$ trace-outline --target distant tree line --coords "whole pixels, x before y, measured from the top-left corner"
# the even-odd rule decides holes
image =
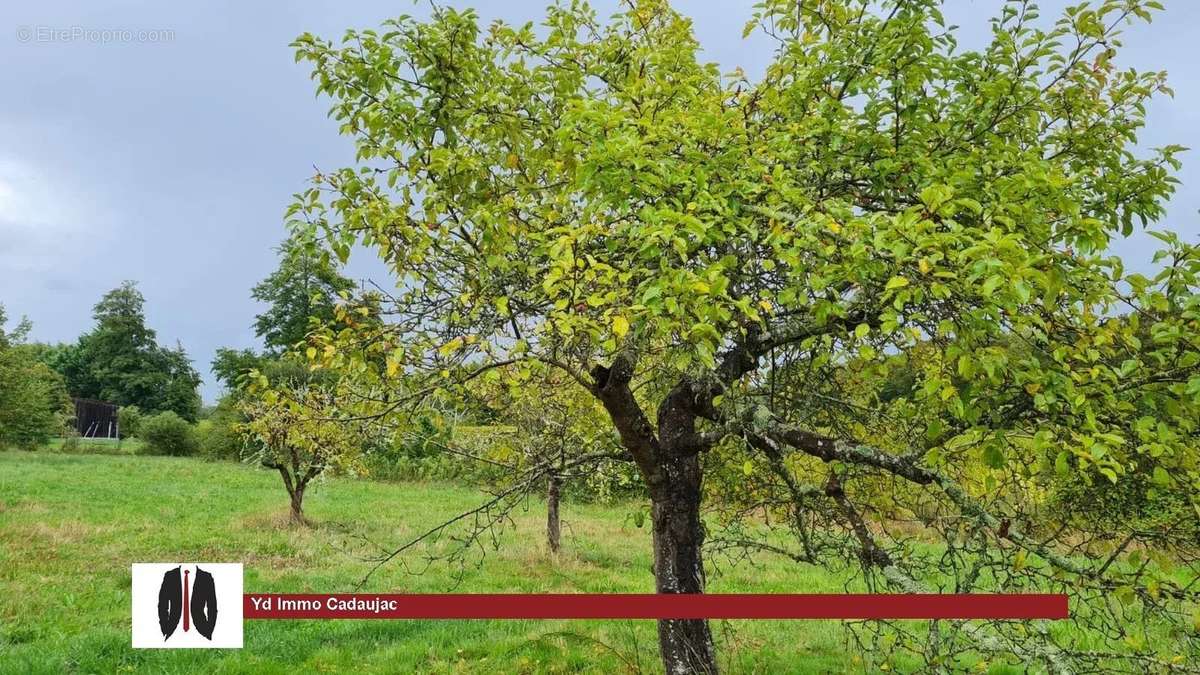
[[[171,411],[192,423],[198,418],[201,402],[198,389],[201,380],[183,347],[178,344],[173,348],[158,344],[155,331],[147,326],[144,311],[145,299],[133,281],[127,281],[104,295],[94,308],[95,327],[75,342],[44,347],[41,356],[45,363],[62,375],[70,396],[108,401],[122,407],[134,406],[147,413]]]
[[[155,331],[147,326],[144,311],[145,300],[133,281],[127,281],[105,294],[94,307],[95,326],[72,343],[48,344],[27,341],[32,325],[26,318],[10,330],[5,328],[8,317],[0,304],[0,447],[38,448],[51,438],[67,434],[73,414],[70,398],[96,399],[116,404],[127,411],[122,420],[167,412],[187,422],[195,422],[200,414],[199,377],[182,346],[169,347],[158,344]]]

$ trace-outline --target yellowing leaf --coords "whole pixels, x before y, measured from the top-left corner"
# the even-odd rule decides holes
[[[752,460],[746,460],[743,465],[743,471],[746,476],[752,475],[754,470],[754,465]]]
[[[457,350],[462,346],[464,341],[462,337],[456,337],[441,346],[438,351],[440,355],[445,356],[450,354]]]
[[[630,325],[627,319],[622,316],[618,315],[613,317],[612,322],[612,331],[618,338],[622,338],[629,332]]]
[[[398,364],[395,360],[388,359],[386,367],[387,377],[393,377],[396,373],[398,369]]]
[[[829,230],[835,234],[839,234],[842,228],[842,226],[838,222],[830,220],[827,225]]]
[[[927,274],[931,271],[932,267],[927,259],[923,258],[919,260],[918,265],[919,269],[922,274]]]
[[[316,358],[317,350],[313,347],[308,347],[306,350],[306,355],[309,360],[313,360]]]
[[[506,158],[505,163],[508,168],[513,169],[517,168],[519,165],[519,157],[514,153],[509,153]]]

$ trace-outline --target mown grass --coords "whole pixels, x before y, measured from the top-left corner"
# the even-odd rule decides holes
[[[129,635],[130,567],[131,562],[186,560],[244,562],[247,592],[331,592],[352,590],[368,569],[363,546],[347,533],[362,534],[379,543],[396,543],[482,501],[477,490],[440,484],[396,484],[334,479],[320,484],[305,500],[314,528],[288,526],[285,497],[276,475],[247,465],[179,458],[0,452],[0,672],[395,672],[657,672],[654,623],[642,621],[248,621],[243,650],[132,650]],[[627,514],[640,505],[564,504],[564,552],[551,556],[543,545],[541,504],[532,501],[481,564],[459,568],[436,564],[418,575],[391,564],[372,576],[364,592],[651,592],[649,532],[635,527]],[[716,626],[727,670],[735,672],[842,672],[853,667],[842,632],[834,622],[735,621]],[[817,592],[843,589],[841,580],[773,561],[757,567],[741,566],[712,574],[711,589],[717,592]],[[408,560],[420,568],[422,552]]]
[[[454,485],[333,479],[322,482],[306,497],[306,512],[315,524],[307,528],[287,524],[285,495],[276,474],[250,466],[196,459],[123,455],[72,455],[44,452],[0,452],[0,672],[275,672],[498,672],[658,672],[655,627],[651,621],[248,621],[243,650],[133,650],[130,646],[130,563],[185,560],[244,563],[247,592],[344,592],[353,590],[371,566],[367,541],[397,544],[483,501],[480,491]],[[408,565],[388,564],[368,579],[364,592],[652,592],[650,533],[635,526],[629,514],[645,505],[564,504],[564,552],[554,557],[544,547],[544,506],[533,499],[498,540],[460,568],[436,563],[419,573],[425,554],[451,545],[444,540],[405,558]],[[882,665],[902,672],[915,666],[885,654],[859,655],[837,621],[732,621],[713,624],[726,673],[873,672]],[[838,592],[861,589],[834,574],[777,559],[764,559],[753,565],[712,565],[708,586],[712,592]]]

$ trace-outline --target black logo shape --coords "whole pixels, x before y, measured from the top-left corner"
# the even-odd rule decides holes
[[[164,573],[158,600],[158,612],[159,624],[165,640],[174,633],[182,617],[184,621],[184,631],[189,630],[189,623],[194,625],[196,630],[207,639],[211,641],[217,617],[217,600],[214,580],[211,574],[197,567],[195,579],[189,590],[188,570],[181,574],[181,567],[177,567]]]

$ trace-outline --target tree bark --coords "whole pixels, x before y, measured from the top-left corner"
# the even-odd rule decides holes
[[[633,457],[649,490],[652,501],[652,524],[655,584],[657,593],[703,593],[705,582],[702,555],[704,532],[700,514],[702,473],[698,454],[708,447],[705,439],[696,429],[696,415],[711,407],[712,391],[688,379],[681,380],[660,404],[657,417],[657,433],[637,401],[630,386],[635,365],[629,356],[621,355],[608,367],[596,366],[591,372],[594,382],[592,392],[608,411],[623,445]],[[666,675],[715,675],[718,670],[712,635],[706,619],[663,619],[658,622],[660,652]]]
[[[556,473],[551,473],[548,479],[547,498],[547,542],[551,551],[557,553],[560,549],[560,521],[559,510],[561,479]]]
[[[304,486],[298,486],[290,492],[290,517],[292,522],[299,524],[306,524],[302,509],[302,505],[304,490]]]
[[[293,480],[292,476],[284,466],[276,464],[269,465],[277,469],[280,474],[286,490],[289,496],[290,504],[290,518],[291,522],[301,524],[306,524],[303,514],[302,507],[303,497],[304,491],[307,481],[299,479]]]
[[[700,516],[701,489],[701,469],[696,454],[687,457],[670,460],[666,467],[668,479],[661,489],[652,491],[652,521],[656,591],[660,593],[700,593],[704,591],[705,579],[701,548],[705,536]],[[707,619],[663,619],[658,622],[660,652],[667,675],[716,674],[718,670],[712,635]]]

